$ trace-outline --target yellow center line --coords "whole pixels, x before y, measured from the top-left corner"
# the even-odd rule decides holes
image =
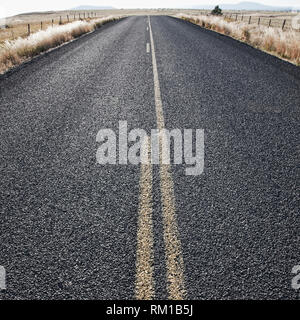
[[[136,299],[141,300],[150,300],[154,298],[154,288],[153,265],[154,256],[153,251],[153,235],[152,212],[152,166],[149,162],[149,137],[143,142],[142,151],[142,157],[146,157],[147,161],[143,161],[141,165],[140,188],[139,210],[138,219],[137,246],[136,271]]]
[[[162,162],[164,149],[163,146],[163,142],[165,138],[162,133],[159,138],[160,144],[160,183],[162,198],[163,224],[164,226],[164,241],[166,254],[167,276],[169,299],[174,300],[181,300],[186,298],[186,293],[184,279],[184,264],[181,247],[177,222],[175,204],[175,199],[173,182],[171,172],[171,168],[170,164],[163,164]],[[154,81],[154,88],[156,112],[157,126],[160,131],[165,128],[161,95],[158,74],[154,43],[150,17],[149,18],[150,41],[151,43],[152,58]]]

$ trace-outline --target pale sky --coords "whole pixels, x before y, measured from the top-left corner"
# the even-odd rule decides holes
[[[49,1],[33,0],[0,0],[0,17],[9,16],[20,13],[36,11],[59,10],[63,10],[82,5],[112,6],[118,8],[174,8],[187,7],[195,5],[207,4],[220,5],[223,3],[237,3],[245,1],[251,1],[274,6],[292,6],[299,7],[300,1],[298,0],[53,0]]]

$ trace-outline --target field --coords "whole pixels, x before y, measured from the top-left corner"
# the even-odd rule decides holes
[[[292,29],[292,20],[296,13],[278,12],[224,12],[222,17],[211,16],[209,11],[193,10],[157,9],[155,10],[105,10],[89,12],[83,11],[42,12],[22,14],[5,19],[4,24],[0,28],[0,72],[4,72],[8,69],[40,53],[69,41],[83,34],[94,30],[104,23],[124,16],[143,15],[156,15],[173,16],[184,19],[204,27],[230,36],[285,59],[298,65],[300,64],[300,31]]]
[[[102,10],[90,12],[78,11],[65,11],[21,14],[16,16],[7,18],[5,22],[5,26],[0,27],[0,44],[7,40],[13,40],[19,37],[26,37],[28,34],[28,24],[30,24],[30,32],[35,32],[53,25],[63,24],[66,23],[81,19],[86,20],[97,17],[97,18],[114,15],[115,16],[126,15],[174,15],[180,13],[182,13],[190,15],[209,14],[209,11],[199,10],[166,9],[158,9],[156,10]],[[285,27],[287,30],[291,28],[291,22],[296,13],[282,12],[253,12],[249,11],[245,12],[224,11],[224,15],[228,18],[249,23],[249,18],[251,15],[251,24],[259,24],[268,26],[271,19],[271,27],[282,27],[284,20],[286,20]]]
[[[28,36],[28,24],[30,24],[30,32],[33,33],[46,28],[53,25],[53,26],[70,22],[81,20],[89,21],[93,18],[102,18],[111,15],[109,11],[105,11],[89,13],[87,12],[65,11],[59,12],[53,12],[35,13],[23,14],[7,18],[6,18],[5,22],[5,26],[0,27],[0,44],[7,40],[14,40],[20,37],[24,37]]]
[[[235,20],[240,21],[242,21],[248,23],[249,21],[250,16],[251,18],[250,23],[253,24],[258,24],[273,27],[283,28],[282,27],[285,20],[285,24],[284,29],[289,30],[287,29],[292,29],[292,20],[296,15],[297,17],[297,13],[279,12],[253,12],[249,11],[245,12],[226,12],[225,10],[224,14],[228,17]]]

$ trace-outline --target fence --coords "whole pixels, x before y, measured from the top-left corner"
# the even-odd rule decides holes
[[[269,27],[281,28],[283,30],[293,29],[292,23],[292,20],[293,16],[281,18],[279,17],[273,17],[254,15],[243,13],[245,14],[239,13],[225,13],[224,12],[223,17],[231,21],[238,21],[246,23],[251,24],[263,25]],[[210,15],[210,13],[206,12],[201,12],[200,14],[206,15]]]
[[[9,24],[5,26],[5,28],[0,29],[0,42],[8,39],[12,40],[21,37],[25,37],[31,34],[40,30],[44,30],[52,26],[57,25],[61,25],[75,21],[84,20],[88,20],[97,18],[101,17],[95,12],[74,12],[76,13],[71,13],[64,15],[57,16],[51,19],[26,23],[25,22],[21,23]]]
[[[43,25],[45,28],[51,25],[52,27],[57,23],[58,25],[62,25],[66,23],[69,23],[74,21],[85,20],[93,19],[97,18],[97,14],[94,12],[84,12],[82,13],[77,13],[79,14],[73,13],[75,14],[69,14],[65,16],[59,16],[59,18],[57,20],[53,19],[50,21],[52,22],[48,21],[46,23],[42,21],[40,23],[40,30],[43,30]],[[27,27],[28,28],[27,35],[30,35],[31,33],[31,24],[28,24]]]
[[[253,24],[262,25],[266,26],[271,27],[281,28],[282,30],[287,29],[291,29],[292,27],[292,18],[279,18],[273,17],[273,18],[265,16],[252,15],[234,14],[226,14],[225,13],[224,18],[233,20],[234,21],[242,21],[249,24]]]

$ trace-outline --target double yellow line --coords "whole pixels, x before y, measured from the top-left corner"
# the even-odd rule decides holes
[[[152,201],[152,167],[150,161],[150,153],[149,140],[145,140],[143,146],[143,152],[149,161],[145,162],[141,165],[140,188],[140,196],[138,220],[137,247],[136,276],[136,299],[149,300],[155,298],[155,290],[153,260],[154,260],[153,245]],[[160,182],[162,206],[164,239],[167,273],[167,286],[169,299],[174,300],[181,300],[186,298],[186,293],[184,279],[184,265],[176,216],[174,188],[170,165],[161,163],[163,158],[162,153],[164,149],[162,146],[164,138],[161,134],[159,137],[160,151]],[[149,24],[151,47],[154,82],[154,90],[157,124],[158,129],[162,132],[165,126],[160,88],[152,29],[149,16]]]
[[[153,248],[153,235],[152,212],[152,165],[149,163],[141,163],[140,188],[139,208],[138,221],[137,244],[136,276],[136,298],[140,300],[149,300],[154,298],[154,292],[153,261],[154,257]],[[149,140],[144,140],[142,148],[142,152],[148,153],[145,156],[149,158]]]

